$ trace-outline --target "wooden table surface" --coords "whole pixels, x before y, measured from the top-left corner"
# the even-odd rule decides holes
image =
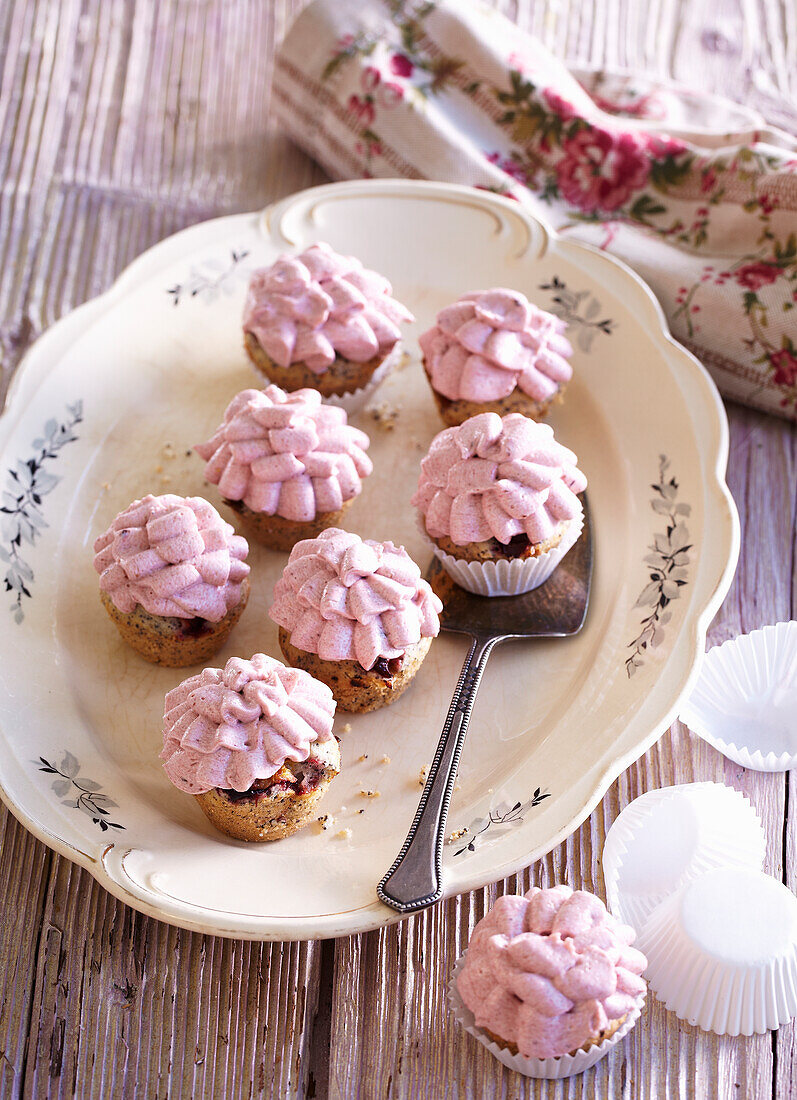
[[[760,775],[733,765],[677,724],[615,783],[589,820],[567,842],[520,876],[446,902],[387,930],[336,941],[296,944],[259,944],[203,937],[145,918],[108,895],[89,875],[35,840],[0,808],[0,1096],[117,1097],[599,1097],[787,1097],[797,1095],[795,1027],[753,1038],[717,1038],[685,1025],[653,999],[624,1046],[585,1075],[557,1084],[519,1079],[452,1023],[444,1002],[445,976],[495,894],[563,881],[603,894],[600,856],[606,830],[626,803],[651,787],[703,779],[721,780],[747,793],[767,826],[767,870],[795,889],[796,814],[789,775]],[[275,132],[268,109],[273,51],[300,2],[293,0],[6,0],[0,6],[0,399],[21,356],[38,334],[78,304],[102,292],[134,257],[167,234],[217,214],[254,209],[325,178],[318,168]],[[792,0],[507,0],[498,6],[568,59],[654,70],[755,103],[779,124],[794,127],[797,77],[797,11]],[[796,432],[784,422],[729,405],[731,436],[729,483],[741,513],[743,551],[735,582],[710,631],[710,644],[795,615]]]

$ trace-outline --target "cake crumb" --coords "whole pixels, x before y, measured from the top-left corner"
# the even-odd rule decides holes
[[[420,770],[418,778],[418,785],[422,787],[425,785],[427,776],[427,767],[423,766]]]
[[[346,805],[342,805],[341,804],[339,813],[346,813],[347,811],[347,807]]]
[[[317,823],[322,831],[328,830],[334,823],[334,817],[328,813],[317,818]]]
[[[345,828],[338,831],[336,835],[337,838],[347,840],[351,838],[352,834],[352,830],[349,828]]]
[[[172,444],[167,442],[164,445],[161,452],[163,458],[170,460],[177,459],[177,454]]]
[[[359,758],[358,757],[359,762],[363,762],[367,760],[368,758],[368,753],[363,753],[365,754],[361,754]]]
[[[386,431],[393,431],[398,420],[401,407],[400,405],[393,407],[386,402],[382,402],[377,405],[371,407],[367,410],[369,414],[379,427]]]
[[[352,728],[351,723],[347,722],[342,726],[341,731],[341,732],[346,733],[350,733]]]
[[[101,487],[102,489],[107,491],[111,489],[111,483],[106,481],[102,483]]]
[[[393,371],[399,371],[404,369],[410,364],[412,357],[408,351],[402,351],[396,362]]]
[[[385,765],[389,765],[391,762],[391,757],[386,754],[380,759],[380,764]]]
[[[357,810],[358,815],[359,814],[363,814],[365,812],[364,808],[361,808]]]
[[[461,839],[469,831],[467,825],[458,830],[452,832],[446,839],[446,843],[449,844],[453,843]]]
[[[169,483],[171,483],[172,479],[170,475],[165,474],[161,476],[160,480],[162,484]]]
[[[161,474],[164,472],[164,468],[162,464],[160,464],[155,467],[155,472],[159,474]]]
[[[193,453],[191,449],[187,449],[185,452],[185,457],[192,457]]]
[[[381,792],[377,790],[361,789],[359,793],[362,797],[371,798],[380,797]]]

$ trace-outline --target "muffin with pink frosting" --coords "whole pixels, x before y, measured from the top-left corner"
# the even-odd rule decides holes
[[[310,822],[324,793],[340,769],[340,752],[332,731],[335,703],[329,688],[301,670],[290,668],[259,652],[249,660],[231,657],[223,668],[208,668],[184,681],[166,695],[161,759],[169,780],[179,789],[194,796],[209,820],[225,834],[244,841],[267,841],[287,837]]]
[[[168,494],[160,496],[149,495],[130,504],[94,542],[94,566],[99,575],[101,600],[124,640],[148,661],[172,667],[181,667],[204,661],[222,647],[246,605],[249,590],[247,557],[248,545],[205,499]]]
[[[588,481],[577,467],[577,455],[556,441],[552,429],[516,412],[502,417],[490,411],[439,432],[422,462],[418,488],[411,501],[418,509],[419,522],[434,551],[456,583],[481,595],[510,595],[527,591],[544,582],[577,540],[583,525],[583,509],[577,495],[585,489]]]
[[[572,376],[572,367],[568,361],[573,349],[564,334],[565,321],[533,305],[520,291],[495,288],[465,294],[439,313],[434,326],[420,337],[424,367],[442,418],[446,424],[454,426],[481,412],[492,411],[502,415],[516,411],[538,420],[546,415],[552,403],[560,401],[566,385]]]
[[[280,626],[279,643],[289,664],[304,669],[330,687],[341,709],[360,712],[370,711],[393,702],[406,689],[420,667],[439,628],[441,604],[404,548],[388,542],[361,539],[358,535],[331,527],[314,539],[297,543],[275,590],[270,616]]]
[[[477,1039],[492,1042],[524,1059],[537,1060],[574,1056],[606,1041],[641,1010],[647,986],[641,975],[648,965],[645,956],[633,947],[634,931],[611,916],[600,899],[584,891],[574,891],[566,885],[548,889],[531,888],[524,896],[501,896],[487,915],[477,924],[456,978],[456,990],[465,1007],[473,1014]]]
[[[288,393],[273,384],[262,391],[247,389],[236,395],[225,412],[223,421],[209,441],[194,448],[206,462],[205,478],[218,487],[227,504],[236,511],[246,533],[272,549],[290,550],[297,541],[318,535],[325,528],[339,525],[347,508],[362,489],[362,480],[374,469],[367,453],[370,441],[366,433],[348,424],[345,410],[322,403],[318,391],[305,388]]]
[[[270,267],[253,272],[245,305],[243,323],[246,350],[255,366],[270,380],[289,392],[305,387],[316,388],[325,397],[346,398],[368,386],[377,376],[380,381],[386,375],[401,337],[400,324],[414,320],[412,313],[392,297],[392,286],[386,278],[365,268],[358,259],[335,253],[327,243],[317,243],[296,256],[283,255]]]

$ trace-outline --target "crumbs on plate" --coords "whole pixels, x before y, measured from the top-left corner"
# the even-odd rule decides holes
[[[446,839],[446,843],[449,844],[453,843],[461,839],[469,831],[467,826],[466,826],[450,833]]]
[[[379,427],[386,431],[394,431],[400,414],[401,406],[390,406],[386,401],[370,407],[366,411]]]

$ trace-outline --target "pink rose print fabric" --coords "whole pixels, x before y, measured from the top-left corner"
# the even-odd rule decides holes
[[[659,297],[674,335],[698,355],[726,396],[797,420],[797,142],[747,108],[663,81],[591,70],[568,70],[541,43],[472,0],[315,0],[297,17],[278,55],[274,85],[274,106],[286,131],[336,178],[379,177],[431,178],[475,186],[518,200],[561,231],[610,251],[633,266]]]

